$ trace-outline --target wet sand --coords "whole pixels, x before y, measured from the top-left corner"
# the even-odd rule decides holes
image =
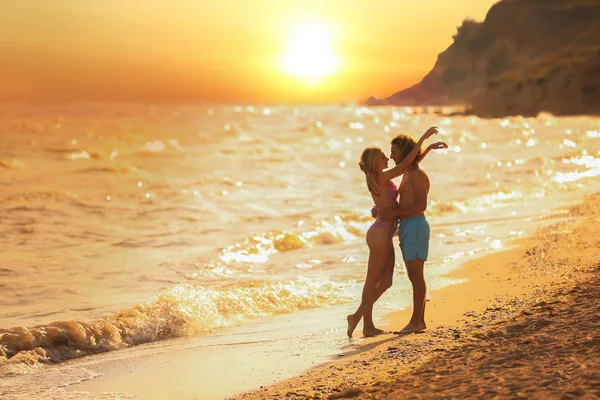
[[[542,229],[534,237],[521,241],[515,249],[481,258],[468,263],[454,274],[458,277],[467,278],[466,282],[434,292],[427,304],[426,318],[429,329],[422,333],[402,336],[389,334],[370,339],[358,338],[350,342],[339,360],[313,369],[295,378],[239,395],[235,399],[368,398],[395,399],[418,398],[600,398],[600,358],[598,352],[600,343],[600,194],[595,194],[584,199],[581,205],[571,208],[563,221]],[[386,322],[388,329],[399,329],[409,320],[411,309],[390,314]]]

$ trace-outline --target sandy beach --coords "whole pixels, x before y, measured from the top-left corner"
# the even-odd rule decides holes
[[[581,205],[569,209],[564,221],[541,229],[534,237],[522,241],[515,249],[474,260],[455,273],[469,281],[434,292],[427,306],[428,331],[405,336],[390,334],[371,339],[354,339],[339,360],[311,370],[293,379],[237,396],[236,399],[293,398],[497,398],[598,398],[600,394],[600,360],[597,356],[600,339],[600,299],[600,194],[587,197]],[[410,317],[410,309],[389,315],[387,329],[398,329]]]

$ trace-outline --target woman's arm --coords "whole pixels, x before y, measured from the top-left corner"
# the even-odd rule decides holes
[[[388,181],[393,179],[403,174],[413,162],[419,153],[420,148],[425,140],[433,135],[438,133],[437,127],[431,127],[425,132],[419,140],[417,144],[405,158],[401,162],[391,169],[385,171],[379,176],[382,181]]]

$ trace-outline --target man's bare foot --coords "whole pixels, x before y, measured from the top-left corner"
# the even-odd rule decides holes
[[[347,334],[349,338],[352,338],[353,332],[358,324],[360,320],[360,318],[355,317],[354,313],[347,316],[348,327],[347,330]]]
[[[407,334],[422,331],[426,329],[426,325],[424,324],[419,324],[417,325],[410,323],[401,330],[394,333],[401,334]]]
[[[363,329],[363,335],[366,337],[371,337],[387,333],[385,330],[379,329],[374,327],[370,329]]]

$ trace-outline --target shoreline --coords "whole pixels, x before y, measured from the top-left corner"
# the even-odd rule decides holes
[[[233,399],[289,398],[400,398],[491,397],[496,396],[545,398],[568,397],[585,395],[600,396],[599,359],[592,356],[592,350],[600,345],[600,320],[598,316],[600,287],[600,236],[600,193],[586,196],[582,204],[570,208],[565,220],[540,229],[530,237],[518,240],[515,248],[468,261],[448,276],[469,279],[464,282],[429,293],[426,316],[429,328],[420,334],[402,335],[387,334],[372,338],[354,340],[343,357],[310,370],[297,377],[257,390],[236,395]],[[412,307],[386,315],[384,328],[395,329],[410,318]],[[578,309],[577,318],[570,312]]]

